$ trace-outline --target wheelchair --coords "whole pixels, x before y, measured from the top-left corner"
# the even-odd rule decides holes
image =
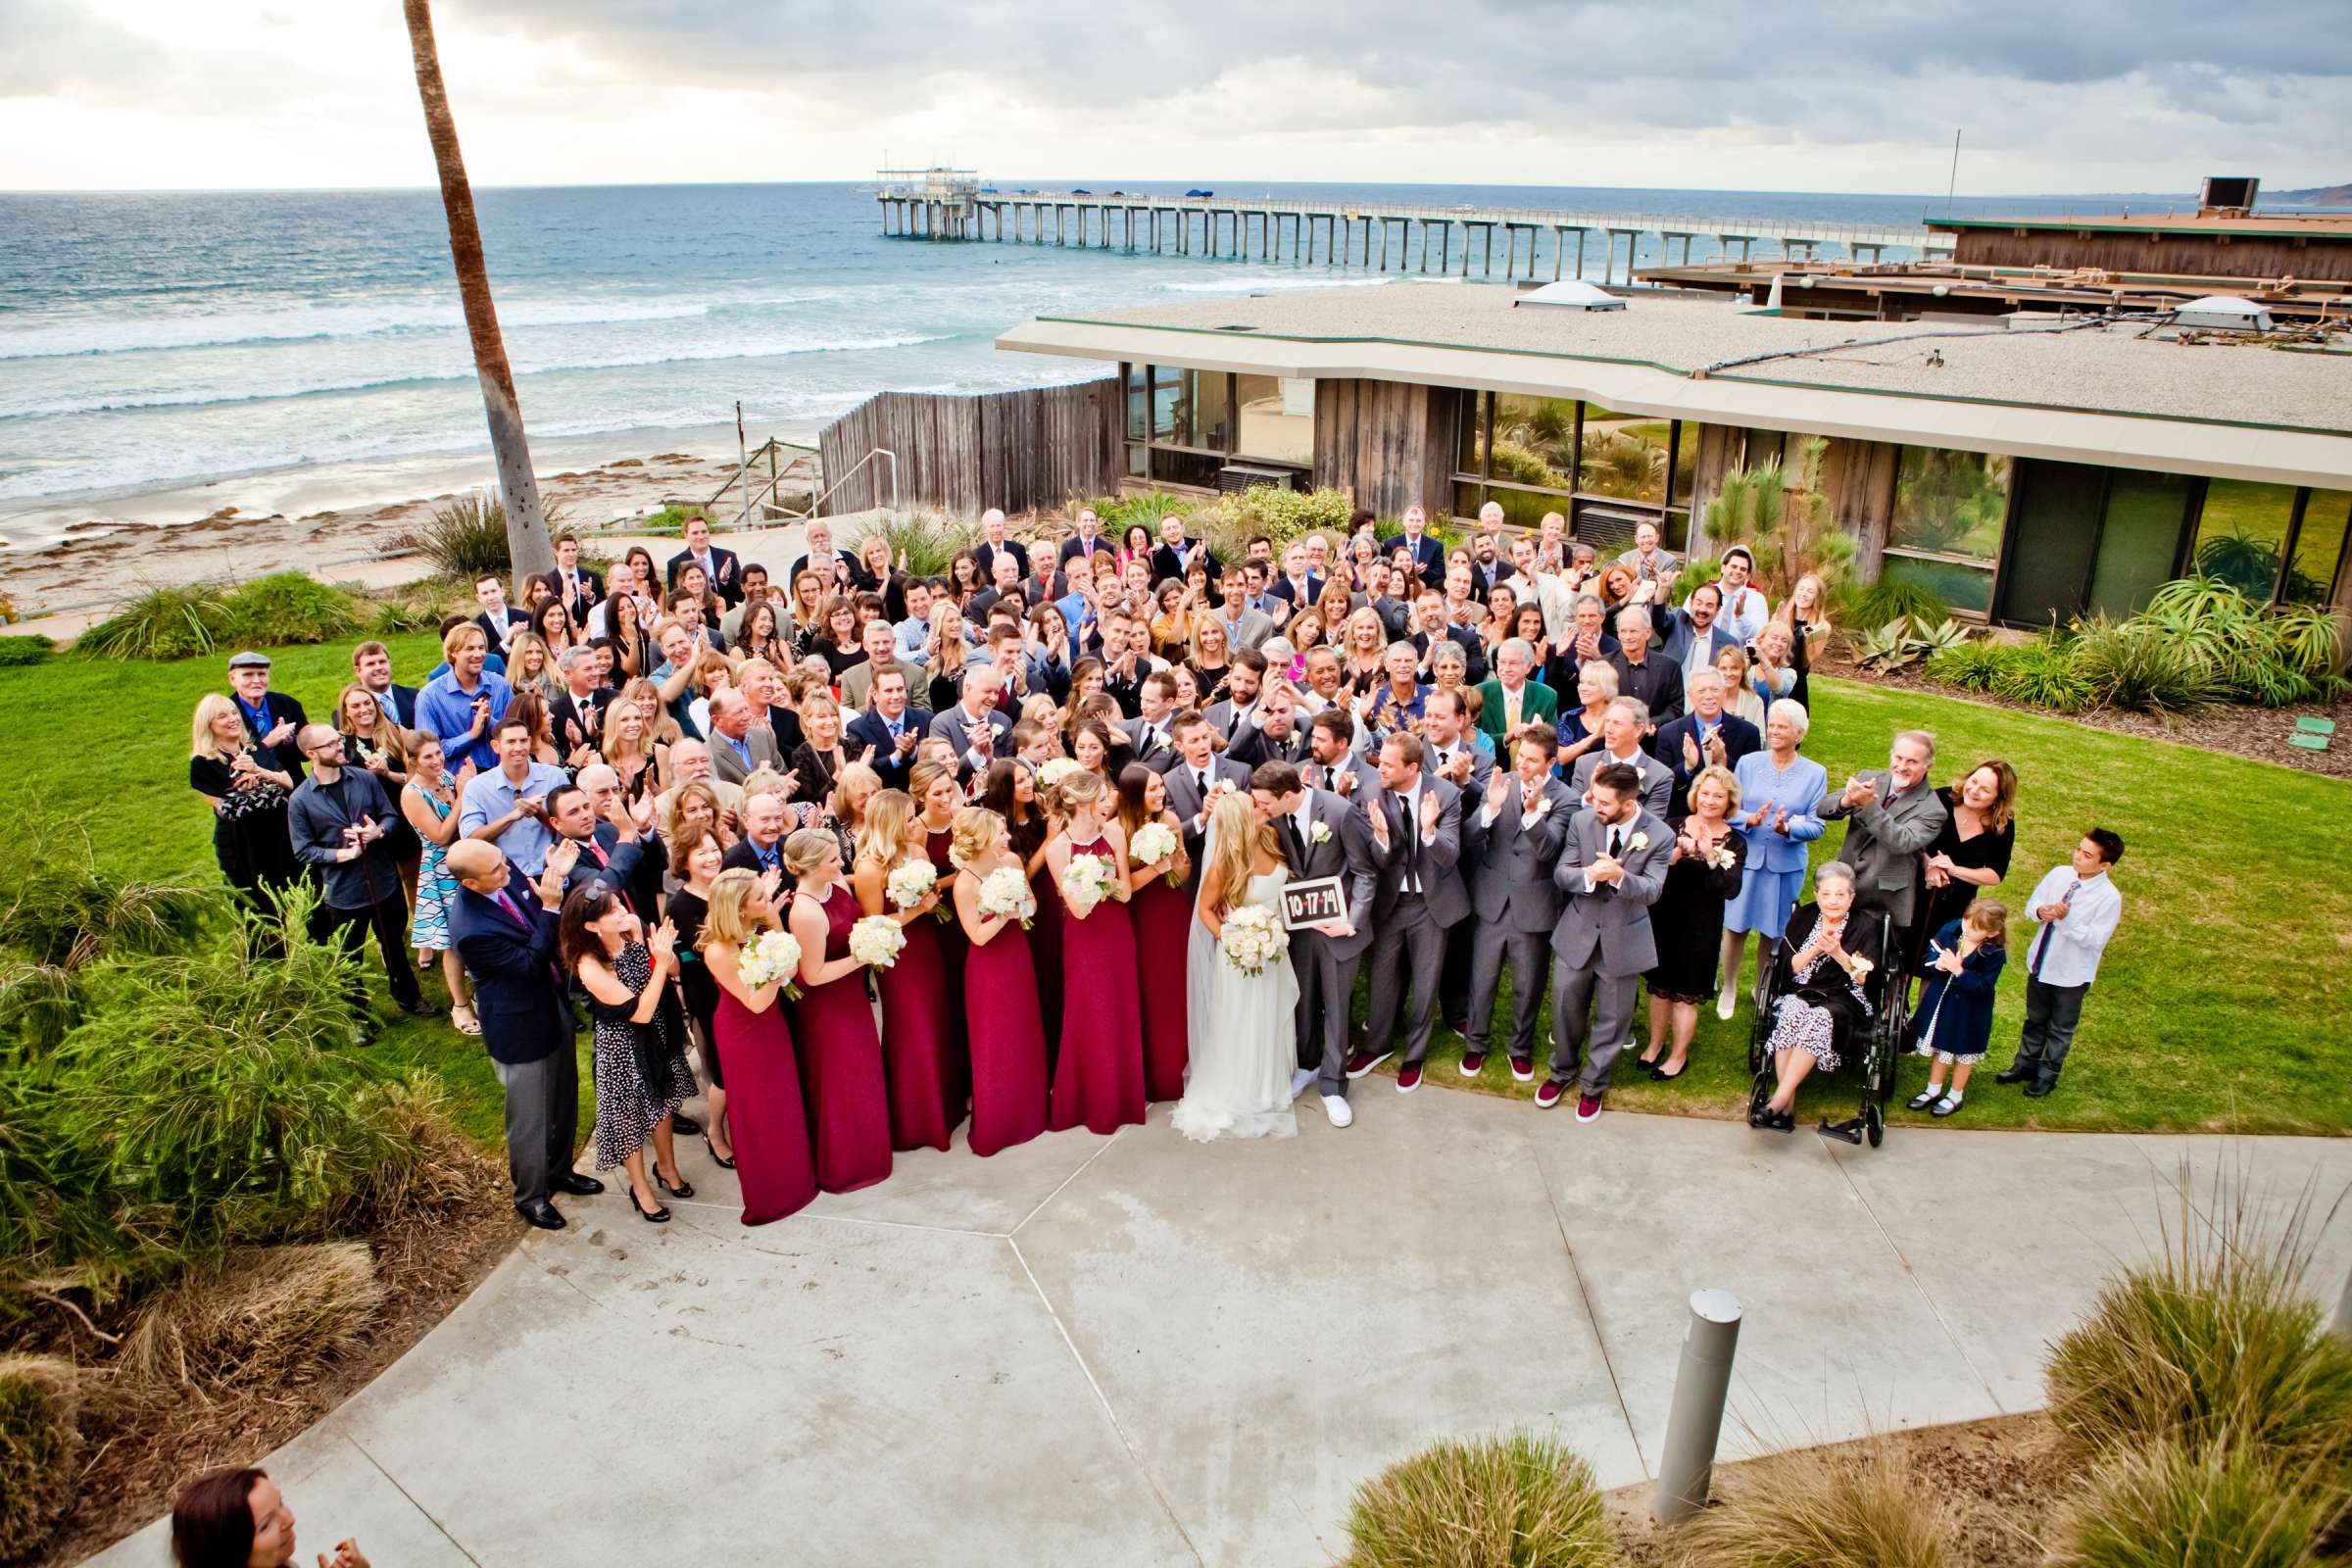
[[[1836,1076],[1853,1079],[1860,1092],[1855,1117],[1832,1124],[1825,1115],[1816,1131],[1853,1145],[1882,1146],[1885,1134],[1885,1106],[1892,1095],[1908,1034],[1907,986],[1899,956],[1887,956],[1864,978],[1863,989],[1874,1012],[1865,1031],[1858,1031],[1840,1018],[1834,1041],[1841,1062]],[[1750,1081],[1749,1115],[1760,1113],[1776,1087],[1766,1045],[1773,1031],[1782,960],[1789,947],[1785,933],[1760,959],[1753,991],[1754,1010],[1749,1047]],[[1877,922],[1881,954],[1892,954],[1893,928],[1884,911],[1857,911],[1856,918]]]

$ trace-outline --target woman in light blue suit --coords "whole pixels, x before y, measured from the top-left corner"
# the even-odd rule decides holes
[[[1801,892],[1808,864],[1808,844],[1824,835],[1825,824],[1818,812],[1828,787],[1823,765],[1796,755],[1810,726],[1804,706],[1785,697],[1770,704],[1765,728],[1766,748],[1740,759],[1736,771],[1742,810],[1738,819],[1746,847],[1746,861],[1740,892],[1727,901],[1718,1017],[1732,1018],[1748,932],[1762,933],[1766,960]]]

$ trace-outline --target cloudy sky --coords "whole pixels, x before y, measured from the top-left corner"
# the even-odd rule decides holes
[[[2176,0],[1947,0],[1823,7],[1688,0],[1565,4],[1537,0],[1202,0],[1158,6],[1061,0],[439,0],[434,14],[469,169],[477,184],[864,178],[880,163],[958,162],[1001,177],[1472,182],[1917,192],[1943,189],[1954,128],[1963,127],[1962,195],[2189,190],[2204,172],[2259,173],[2271,189],[2352,180],[2352,28],[2345,0],[2246,0],[2226,8]],[[398,0],[0,0],[0,190],[418,185],[432,181]]]

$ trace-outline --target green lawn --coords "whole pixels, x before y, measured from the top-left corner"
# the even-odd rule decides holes
[[[2011,878],[1996,892],[2016,909],[2034,881],[2092,824],[2117,829],[2131,847],[2116,876],[2127,902],[2060,1093],[2038,1103],[1991,1084],[1985,1071],[1955,1125],[2344,1133],[2352,1120],[2352,858],[2343,850],[2352,784],[1947,698],[1816,679],[1817,715],[1808,749],[1838,781],[1859,766],[1881,764],[1894,729],[1925,726],[1938,735],[1940,782],[1986,757],[2005,757],[2021,773],[2020,844]],[[198,695],[220,685],[220,659],[171,664],[87,664],[69,660],[0,673],[0,735],[15,788],[88,820],[104,862],[121,872],[212,871],[209,813],[184,785],[188,716]],[[1746,1006],[1730,1025],[1705,1013],[1688,1076],[1671,1087],[1621,1074],[1615,1106],[1735,1115],[1744,1102]],[[497,1138],[500,1095],[479,1045],[435,1022],[392,1015],[377,986],[386,1027],[377,1052],[437,1070],[451,1085],[470,1133]],[[322,715],[348,673],[348,644],[276,651],[275,684]],[[2005,1064],[2022,1012],[2023,975],[2004,976],[1992,1065]],[[393,643],[396,671],[413,683],[435,662],[431,639],[416,635]],[[1459,1043],[1447,1037],[1433,1053],[1432,1085],[1472,1088],[1455,1070]],[[1474,1088],[1526,1097],[1497,1055]],[[1924,1062],[1905,1061],[1895,1120],[1913,1121],[1899,1106],[1924,1079]],[[1851,1096],[1841,1082],[1808,1097],[1805,1109],[1833,1110]]]

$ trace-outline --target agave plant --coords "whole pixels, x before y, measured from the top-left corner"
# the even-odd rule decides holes
[[[1888,621],[1863,637],[1856,650],[1857,662],[1864,666],[1884,673],[1899,669],[1913,662],[1919,656],[1921,644],[1914,636],[1911,622],[1905,617]]]

